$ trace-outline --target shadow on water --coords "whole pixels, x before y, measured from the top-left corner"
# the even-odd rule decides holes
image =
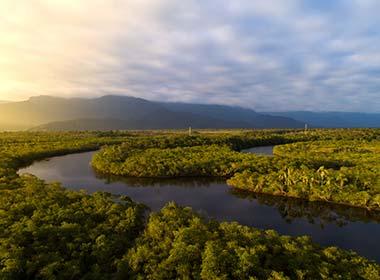
[[[118,182],[122,182],[131,187],[164,187],[170,185],[172,185],[189,188],[203,187],[209,187],[214,184],[221,183],[225,183],[225,179],[221,178],[197,177],[166,178],[147,178],[127,177],[107,175],[94,171],[94,174],[97,179],[102,180],[107,184],[110,184]]]
[[[347,225],[351,222],[375,222],[380,223],[380,211],[370,211],[364,208],[350,207],[328,203],[307,201],[300,199],[261,194],[257,194],[246,191],[230,189],[230,193],[240,198],[258,202],[259,204],[264,205],[271,206],[277,209],[283,219],[290,223],[300,218],[306,218],[309,223],[320,225],[322,229],[327,224],[333,223],[340,227]]]

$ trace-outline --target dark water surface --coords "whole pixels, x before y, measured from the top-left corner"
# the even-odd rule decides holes
[[[252,153],[260,155],[264,155],[273,156],[273,150],[274,146],[258,146],[260,147],[255,147],[247,149],[242,150],[241,152],[246,153]]]
[[[145,179],[106,177],[96,174],[89,165],[93,152],[83,153],[57,157],[35,163],[29,167],[20,170],[20,173],[31,173],[49,182],[56,181],[61,182],[65,187],[75,190],[84,189],[91,193],[97,191],[104,191],[119,195],[126,195],[138,202],[144,203],[153,210],[157,210],[170,201],[174,201],[180,205],[189,206],[207,216],[223,221],[237,221],[242,224],[264,229],[276,229],[279,233],[295,236],[310,235],[315,242],[324,245],[332,245],[347,249],[351,249],[366,257],[380,262],[380,213],[371,213],[363,209],[333,206],[330,204],[312,203],[299,200],[282,198],[270,196],[259,196],[231,189],[224,180],[191,178],[185,179]]]

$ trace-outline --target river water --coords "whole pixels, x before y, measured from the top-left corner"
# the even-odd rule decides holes
[[[146,179],[111,177],[106,177],[95,172],[89,164],[94,151],[57,157],[42,161],[36,162],[30,166],[19,171],[21,173],[30,173],[49,182],[61,182],[66,188],[74,190],[83,189],[90,193],[97,191],[105,191],[117,195],[126,195],[138,202],[143,203],[153,210],[158,210],[168,202],[173,201],[182,206],[189,206],[207,217],[214,218],[220,221],[237,221],[242,224],[263,229],[274,229],[280,233],[293,236],[308,235],[312,237],[313,241],[325,246],[331,245],[353,250],[364,256],[380,262],[380,243],[378,239],[380,235],[380,213],[372,213],[363,209],[335,206],[330,204],[312,203],[299,200],[269,196],[256,195],[231,189],[224,180],[199,178],[173,179]],[[244,151],[262,154],[272,155],[273,147],[259,147]]]

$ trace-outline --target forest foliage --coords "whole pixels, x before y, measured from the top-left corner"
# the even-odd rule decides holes
[[[17,170],[24,165],[46,157],[96,149],[109,144],[101,153],[109,151],[124,152],[112,160],[122,160],[124,156],[135,154],[137,158],[140,152],[152,153],[152,157],[157,157],[161,149],[168,149],[166,157],[170,158],[173,149],[185,149],[189,159],[205,148],[218,164],[230,154],[243,157],[242,162],[231,168],[236,172],[244,163],[245,155],[235,152],[247,144],[242,137],[248,137],[254,143],[263,142],[238,131],[231,136],[224,133],[211,133],[204,136],[196,136],[197,140],[172,133],[152,133],[151,138],[160,140],[148,141],[146,134],[121,132],[97,133],[82,132],[78,133],[0,133],[0,279],[220,279],[380,279],[380,266],[352,252],[332,247],[320,247],[305,236],[294,238],[280,235],[271,230],[263,231],[233,223],[223,223],[207,220],[187,208],[183,208],[171,203],[158,212],[150,214],[147,221],[145,207],[125,197],[117,200],[108,193],[89,194],[65,190],[57,183],[48,184],[31,175],[18,175]],[[299,141],[296,131],[286,136],[281,132],[273,139],[268,132],[258,132],[271,141],[278,141],[282,136],[285,143]],[[263,169],[276,158],[252,156],[244,169],[259,160]],[[170,147],[163,143],[158,150],[153,141],[169,143]],[[135,144],[132,154],[125,143]],[[217,150],[227,154],[218,158],[215,154]],[[360,132],[373,138],[372,132]],[[179,164],[186,166],[186,160],[181,160]],[[173,154],[178,157],[181,150]],[[185,143],[178,148],[178,142]],[[206,160],[199,156],[197,160]],[[251,170],[259,170],[257,166]]]
[[[374,209],[380,209],[380,140],[374,140],[368,141],[354,140],[318,141],[298,143],[278,146],[273,150],[277,158],[286,159],[287,163],[276,171],[271,171],[264,174],[249,170],[237,173],[227,182],[232,186],[257,192],[296,197],[312,201],[329,201]],[[306,164],[310,159],[314,162],[320,162],[313,167]],[[303,163],[298,167],[296,162]],[[329,165],[320,163],[331,163]]]
[[[346,130],[313,130],[305,132],[297,131],[267,131],[247,132],[234,135],[224,134],[186,136],[188,137],[168,135],[151,138],[130,139],[122,144],[105,148],[95,155],[91,164],[102,173],[125,176],[146,177],[166,177],[211,176],[225,177],[230,185],[234,187],[259,193],[295,197],[315,201],[327,201],[380,210],[380,130],[372,129],[364,129]],[[279,144],[274,149],[274,157],[253,155],[238,152],[243,149],[248,147]]]

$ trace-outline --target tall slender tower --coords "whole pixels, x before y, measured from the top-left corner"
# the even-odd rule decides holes
[[[192,130],[191,126],[190,125],[188,132],[190,137],[192,134]]]

